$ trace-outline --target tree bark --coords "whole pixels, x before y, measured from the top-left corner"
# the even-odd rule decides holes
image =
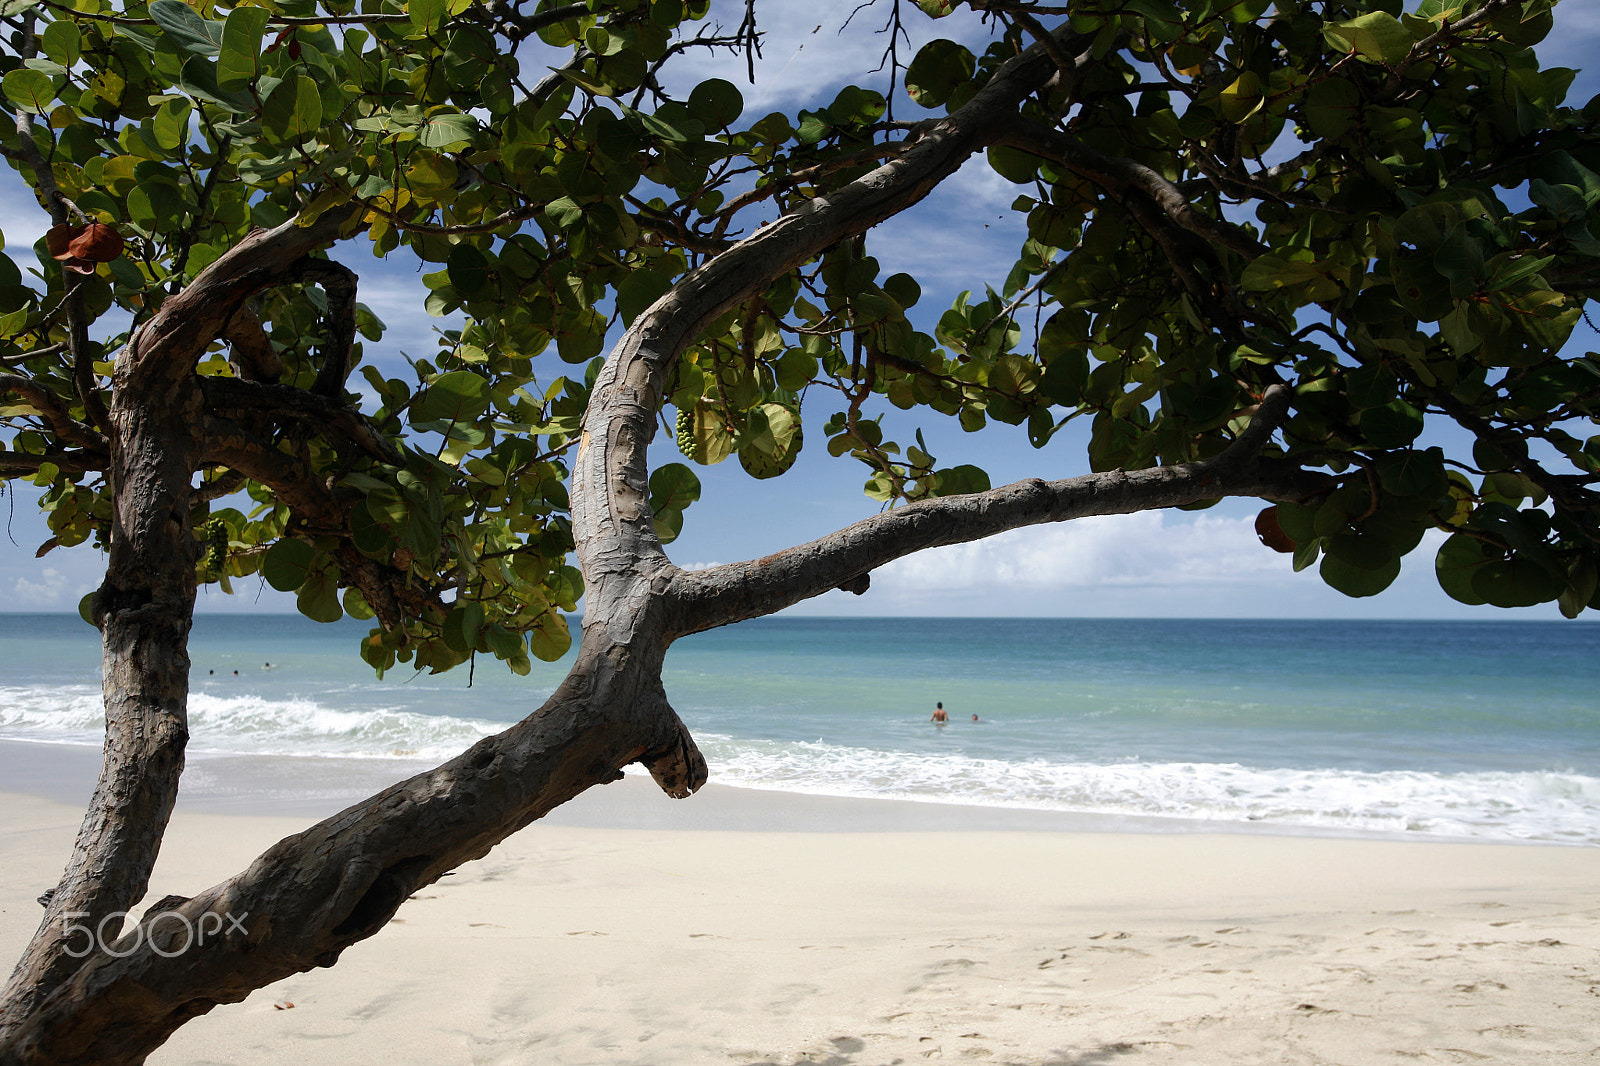
[[[194,606],[196,546],[190,527],[191,481],[200,455],[204,400],[193,366],[243,298],[282,277],[287,267],[336,235],[342,215],[312,227],[284,226],[252,235],[213,264],[142,327],[117,361],[108,413],[108,475],[115,503],[106,578],[92,599],[92,617],[102,633],[102,682],[107,721],[102,770],[62,880],[50,894],[44,918],[0,997],[0,1049],[15,1029],[81,964],[82,926],[111,940],[121,928],[121,915],[143,897],[176,796],[187,743],[188,639]]]

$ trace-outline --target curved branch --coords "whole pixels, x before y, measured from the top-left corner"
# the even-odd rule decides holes
[[[219,415],[207,418],[207,442],[201,457],[204,462],[217,464],[270,487],[278,498],[289,507],[293,521],[300,528],[337,531],[346,528],[348,509],[360,499],[352,490],[331,490],[302,459],[283,451]],[[404,570],[368,558],[346,540],[334,552],[344,583],[357,587],[385,629],[399,628],[407,616],[443,615],[448,609],[440,598],[439,590]],[[310,394],[288,389],[306,398]],[[208,384],[226,379],[208,379]]]
[[[33,379],[16,375],[0,373],[0,395],[8,391],[14,393],[38,410],[52,431],[63,440],[93,452],[105,452],[109,450],[108,442],[94,429],[75,420],[56,394]]]
[[[290,386],[252,382],[226,377],[206,377],[201,380],[201,387],[208,409],[214,411],[248,411],[280,420],[292,419],[316,425],[326,437],[330,429],[373,459],[393,465],[403,465],[404,458],[392,441],[382,433],[361,413],[333,399]]]
[[[109,457],[103,453],[87,452],[56,452],[40,454],[21,453],[10,451],[0,451],[0,476],[16,474],[36,474],[42,465],[48,464],[65,473],[77,474],[104,471],[109,464]]]
[[[357,210],[348,206],[324,213],[309,225],[301,225],[297,216],[270,230],[256,230],[208,266],[178,294],[165,300],[155,315],[135,332],[118,363],[115,380],[119,392],[152,384],[147,378],[173,379],[187,373],[209,342],[225,334],[242,300],[269,286],[299,279],[305,257],[336,239]]]
[[[230,344],[232,357],[230,361],[239,377],[244,380],[275,384],[283,373],[284,367],[256,313],[248,304],[243,304],[234,313],[225,325],[221,338]]]
[[[334,211],[303,227],[293,219],[270,231],[255,231],[212,263],[138,330],[116,364],[109,414],[108,477],[115,494],[107,574],[92,602],[92,615],[102,634],[102,683],[106,712],[106,738],[101,773],[62,880],[46,907],[43,924],[23,954],[0,1000],[0,1042],[81,966],[67,951],[71,933],[63,917],[70,913],[94,923],[134,905],[144,894],[175,799],[187,745],[188,639],[195,592],[196,543],[189,526],[202,399],[194,367],[211,341],[223,333],[240,302],[263,287],[294,277],[293,270],[308,253],[336,238],[351,212]]]
[[[228,929],[195,951],[174,950],[172,933],[182,925],[147,914],[139,931],[112,945],[118,954],[95,952],[75,963],[69,978],[27,1012],[18,1012],[5,1049],[22,1049],[18,1062],[82,1062],[110,1066],[139,1063],[185,1021],[291,974],[334,964],[344,949],[380,931],[410,894],[463,863],[483,856],[498,842],[594,784],[619,779],[623,765],[642,760],[664,784],[682,793],[703,783],[704,769],[660,689],[659,674],[664,645],[620,647],[585,639],[569,676],[541,709],[499,735],[484,739],[453,760],[386,789],[309,829],[278,842],[238,875],[171,908],[190,922]]]
[[[631,628],[652,623],[661,603],[656,595],[676,574],[654,533],[648,499],[646,452],[669,371],[680,353],[711,320],[841,240],[861,233],[918,202],[973,155],[993,142],[1022,101],[1055,74],[1054,62],[1037,44],[1004,64],[967,104],[928,126],[926,134],[903,154],[830,194],[815,198],[685,276],[672,290],[639,316],[609,357],[595,384],[573,472],[572,510],[575,538],[587,588],[585,627],[610,628],[616,641],[627,642]]]
[[[319,285],[327,295],[329,306],[327,325],[329,337],[323,363],[311,390],[315,394],[335,400],[343,396],[345,382],[350,370],[350,356],[356,330],[354,313],[357,288],[357,275],[349,268],[331,260],[307,259],[303,268],[302,279]]]
[[[1105,155],[1064,132],[1018,118],[1009,123],[997,142],[1057,163],[1100,186],[1119,198],[1134,190],[1146,196],[1176,225],[1202,239],[1228,248],[1252,260],[1268,250],[1238,226],[1213,219],[1197,210],[1177,186],[1155,170],[1132,160]]]
[[[1119,470],[1048,482],[1034,478],[982,493],[925,500],[879,514],[818,540],[761,559],[674,575],[668,595],[675,605],[669,631],[673,638],[773,612],[838,587],[862,588],[870,571],[919,550],[981,539],[1024,526],[1170,507],[1223,496],[1249,496],[1283,500],[1301,500],[1328,487],[1328,478],[1283,461],[1261,459],[1260,453],[1287,415],[1292,394],[1286,386],[1270,387],[1249,426],[1221,453],[1204,461],[1132,471]]]

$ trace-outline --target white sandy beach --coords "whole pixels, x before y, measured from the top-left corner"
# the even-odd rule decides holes
[[[149,1061],[162,1066],[197,1064],[746,1064],[871,1066],[936,1058],[1044,1066],[1172,1064],[1589,1063],[1600,1060],[1600,849],[1419,843],[1256,835],[1007,831],[835,832],[604,828],[538,824],[416,896],[382,934],[349,950],[337,967],[296,976],[191,1023]],[[4,795],[0,809],[0,952],[13,959],[40,915],[34,896],[57,879],[79,817],[76,808],[32,796]],[[151,898],[193,891],[237,871],[270,842],[307,824],[304,817],[179,813],[151,888]],[[628,781],[617,799],[653,804],[646,782]],[[723,789],[713,802],[738,808],[742,794]]]

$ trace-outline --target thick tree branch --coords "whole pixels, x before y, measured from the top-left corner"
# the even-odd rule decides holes
[[[175,373],[185,373],[213,338],[224,336],[243,299],[269,286],[299,279],[302,259],[336,239],[355,211],[349,207],[324,213],[308,226],[293,218],[271,230],[256,230],[210,265],[181,292],[163,302],[158,313],[136,331],[118,365],[116,384],[119,390],[139,386],[151,375],[174,380]]]
[[[35,473],[44,465],[48,464],[65,473],[77,474],[105,470],[109,462],[109,457],[103,453],[91,452],[55,452],[40,454],[21,453],[12,451],[0,451],[0,474]]]
[[[1228,222],[1215,220],[1196,209],[1178,187],[1151,168],[1132,160],[1105,155],[1066,133],[1019,117],[1009,122],[997,142],[1057,163],[1100,186],[1121,200],[1133,191],[1144,195],[1173,223],[1203,240],[1228,248],[1249,259],[1254,259],[1268,250],[1241,228]]]
[[[501,734],[485,739],[449,763],[394,786],[272,847],[235,878],[200,892],[173,909],[194,924],[207,914],[209,926],[232,914],[243,930],[209,939],[203,949],[175,952],[172,934],[182,923],[146,919],[136,949],[131,935],[111,947],[125,957],[95,952],[77,963],[69,978],[17,1022],[8,1045],[14,1063],[78,1063],[108,1066],[137,1063],[181,1024],[221,1003],[240,1001],[261,985],[319,966],[332,966],[345,948],[380,931],[408,896],[461,864],[486,854],[496,843],[595,783],[620,778],[623,765],[641,761],[676,795],[703,782],[705,768],[659,687],[663,643],[631,648],[585,640],[570,676],[542,708]],[[96,1025],[81,1025],[85,1011],[95,1011]]]
[[[344,441],[375,460],[393,465],[402,465],[405,459],[392,441],[359,412],[334,399],[290,386],[258,383],[227,377],[207,377],[200,380],[208,411],[220,413],[234,411],[267,417],[276,424],[292,420],[312,426],[335,443]]]
[[[95,452],[108,452],[109,444],[96,430],[74,419],[59,396],[33,379],[16,375],[0,373],[0,394],[12,392],[36,409],[55,435],[64,441]]]
[[[918,202],[976,152],[992,142],[1023,100],[1055,73],[1054,63],[1044,49],[1036,45],[1004,64],[967,104],[926,128],[926,134],[903,154],[831,194],[815,198],[690,273],[638,318],[613,351],[596,380],[573,473],[572,509],[575,538],[587,588],[585,626],[611,630],[613,640],[627,644],[634,626],[654,624],[659,592],[675,574],[654,533],[648,499],[646,451],[667,377],[679,354],[711,320],[839,241],[861,233]]]
[[[233,357],[230,361],[239,377],[247,382],[276,383],[282,374],[284,367],[254,310],[246,303],[237,308],[224,327],[221,338],[229,342]]]
[[[109,477],[115,499],[106,579],[93,598],[93,616],[102,633],[102,680],[107,722],[102,771],[63,878],[52,895],[42,923],[0,997],[0,1044],[82,961],[66,953],[70,935],[63,917],[72,913],[93,926],[112,913],[129,909],[143,897],[176,796],[188,734],[186,709],[189,663],[186,646],[194,608],[196,547],[188,522],[204,401],[193,368],[213,339],[222,335],[240,302],[261,288],[293,277],[292,269],[312,251],[336,237],[349,212],[333,212],[304,227],[292,220],[272,230],[254,232],[211,264],[137,331],[117,362],[109,417]]]
[[[886,563],[924,549],[981,539],[1024,526],[1170,507],[1223,496],[1245,496],[1298,501],[1328,487],[1328,478],[1282,461],[1261,459],[1260,453],[1287,414],[1291,393],[1284,385],[1270,388],[1249,426],[1226,450],[1211,459],[1168,467],[1092,474],[1058,481],[1027,480],[982,493],[925,500],[887,511],[823,538],[761,559],[675,575],[668,596],[676,602],[669,633],[675,637],[767,614],[838,587],[849,587]]]

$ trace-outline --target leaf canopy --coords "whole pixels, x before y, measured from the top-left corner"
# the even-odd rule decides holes
[[[1294,389],[1293,412],[1270,452],[1323,476],[1324,490],[1281,505],[1274,519],[1295,562],[1353,597],[1379,593],[1429,529],[1447,535],[1435,566],[1444,591],[1466,603],[1594,608],[1600,560],[1600,358],[1573,339],[1600,281],[1600,102],[1567,101],[1573,71],[1541,66],[1533,49],[1551,25],[1549,2],[1426,2],[1419,7],[1114,0],[996,14],[990,39],[935,40],[870,85],[846,85],[827,106],[753,115],[739,86],[717,77],[672,94],[662,87],[696,48],[738,46],[701,29],[705,2],[643,0],[557,9],[437,0],[244,4],[80,0],[12,11],[22,28],[1,64],[0,91],[21,125],[0,131],[9,164],[71,223],[115,231],[127,250],[80,273],[43,248],[36,276],[0,260],[0,473],[40,485],[55,544],[105,542],[114,504],[96,422],[114,355],[138,327],[254,229],[338,217],[342,247],[419,263],[429,312],[463,316],[403,372],[363,359],[386,327],[325,268],[256,294],[233,329],[195,354],[196,375],[214,383],[201,441],[238,434],[293,469],[278,479],[240,474],[220,447],[201,446],[191,528],[230,516],[197,576],[224,586],[258,573],[316,619],[378,616],[361,654],[373,665],[445,669],[484,652],[519,667],[564,653],[579,597],[567,483],[582,418],[613,327],[633,323],[697,268],[767,221],[801,212],[914,146],[1045,29],[1075,68],[1036,93],[994,135],[987,164],[1018,188],[1012,211],[1027,233],[1009,270],[932,311],[925,280],[885,272],[861,238],[774,273],[761,295],[703,325],[652,402],[696,465],[736,457],[751,477],[782,476],[807,442],[865,465],[867,495],[889,506],[989,488],[984,470],[932,456],[912,421],[948,418],[970,432],[1004,422],[1040,448],[1073,419],[1088,423],[1090,468],[1132,470],[1209,458],[1228,445],[1273,383]],[[701,488],[688,464],[660,467],[647,486],[658,537],[671,541]],[[961,5],[937,1],[897,9],[896,18],[945,18]],[[386,600],[362,582],[375,571],[397,592]],[[303,501],[327,494],[314,521]]]

